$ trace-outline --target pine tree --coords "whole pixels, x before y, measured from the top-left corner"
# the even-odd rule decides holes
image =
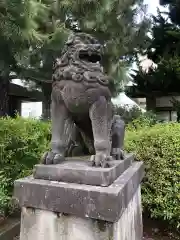
[[[180,0],[160,0],[160,4],[164,6],[167,5],[169,6],[169,16],[172,22],[174,22],[176,24],[180,25]]]
[[[11,80],[11,73],[14,72],[18,73],[20,64],[27,60],[30,48],[32,48],[35,46],[42,46],[43,42],[47,37],[39,27],[44,19],[45,21],[48,10],[48,5],[46,5],[37,0],[26,0],[22,1],[10,0],[0,1],[0,117],[5,116],[8,112],[8,92],[9,84]]]
[[[25,70],[25,77],[32,80],[36,79],[38,84],[43,90],[45,98],[48,99],[46,96],[50,86],[46,83],[51,79],[52,63],[57,56],[61,54],[63,44],[70,31],[79,32],[79,31],[91,34],[99,40],[104,47],[104,60],[103,65],[107,72],[114,77],[115,91],[119,90],[120,82],[122,75],[130,65],[132,60],[136,54],[146,43],[146,33],[149,23],[145,15],[145,7],[142,0],[129,0],[123,1],[115,0],[111,1],[105,0],[81,0],[77,1],[71,0],[55,0],[51,6],[51,14],[45,28],[47,32],[51,34],[51,39],[48,40],[41,49],[34,49],[34,54],[32,54],[33,63],[31,60],[31,69],[28,69],[28,74]],[[141,20],[137,21],[137,16],[141,16]],[[43,63],[40,67],[40,62]]]
[[[153,17],[152,38],[150,44],[145,53],[147,54],[148,58],[157,64],[157,66],[155,69],[151,68],[148,72],[143,72],[141,66],[133,77],[136,84],[133,91],[137,91],[143,93],[147,96],[154,93],[155,94],[157,93],[163,95],[167,95],[171,92],[180,92],[180,31],[179,27],[180,21],[177,25],[177,19],[173,18],[172,20],[172,9],[179,11],[179,5],[175,4],[179,1],[162,1],[161,4],[165,4],[170,3],[168,12],[164,13],[159,12],[157,17]]]

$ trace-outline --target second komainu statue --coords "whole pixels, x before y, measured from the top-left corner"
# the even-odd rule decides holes
[[[106,167],[110,166],[110,162],[113,158],[119,160],[123,158],[123,148],[125,125],[120,116],[113,114],[113,106],[111,102],[111,94],[109,86],[109,79],[104,73],[101,64],[102,55],[101,50],[101,46],[96,39],[89,35],[81,33],[71,35],[66,43],[62,56],[55,61],[54,68],[52,90],[52,103],[51,108],[52,130],[51,151],[44,154],[43,159],[43,164],[58,164],[65,160],[65,156],[72,156],[73,152],[79,155],[90,155],[90,161],[92,166],[101,167]],[[81,147],[81,153],[74,150],[77,146]]]

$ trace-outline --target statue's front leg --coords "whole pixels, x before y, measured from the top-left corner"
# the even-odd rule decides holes
[[[52,129],[51,150],[50,152],[44,154],[44,155],[42,160],[44,164],[57,164],[62,162],[65,158],[65,153],[71,136],[73,125],[73,124],[69,116],[69,115],[68,111],[63,102],[64,101],[58,101],[53,99],[52,102],[51,111]]]
[[[110,164],[107,163],[111,160],[110,151],[111,153],[111,143],[110,136],[112,121],[112,108],[111,103],[107,101],[105,97],[100,97],[98,101],[97,101],[91,106],[90,111],[90,117],[92,124],[93,135],[94,139],[95,155],[91,156],[91,159],[92,165],[104,167],[106,167]]]

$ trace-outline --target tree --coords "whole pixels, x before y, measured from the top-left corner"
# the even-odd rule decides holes
[[[105,0],[101,1],[79,1],[79,5],[72,0],[69,0],[69,6],[67,5],[65,0],[61,7],[70,16],[71,16],[68,20],[68,25],[75,31],[79,30],[85,32],[89,33],[97,37],[104,47],[105,56],[106,56],[104,64],[107,71],[111,72],[112,63],[117,64],[118,61],[124,61],[132,59],[135,53],[142,45],[144,46],[145,37],[145,33],[147,30],[147,20],[145,16],[145,7],[142,0],[138,0],[134,1],[131,0],[123,1],[116,0],[110,1]],[[141,14],[141,21],[137,21],[137,16]],[[74,26],[74,22],[78,23]]]
[[[5,116],[8,112],[8,92],[9,84],[11,80],[12,76],[12,72],[19,73],[21,63],[27,60],[31,49],[35,47],[40,47],[43,45],[43,41],[48,37],[44,31],[40,27],[45,20],[46,22],[46,17],[48,14],[48,4],[43,3],[37,0],[27,0],[21,1],[9,0],[0,1],[0,60],[0,117]]]
[[[146,31],[149,23],[145,16],[145,7],[142,0],[138,0],[134,1],[130,0],[124,1],[114,0],[110,2],[106,0],[97,1],[91,0],[92,1],[82,0],[78,1],[78,2],[70,0],[62,1],[56,0],[51,6],[51,13],[45,27],[46,31],[51,34],[52,38],[45,42],[43,47],[34,49],[30,64],[31,68],[28,69],[24,75],[26,79],[28,78],[36,81],[38,86],[40,86],[43,90],[46,102],[50,102],[50,96],[47,97],[47,94],[46,90],[50,89],[48,83],[51,79],[52,65],[53,59],[60,55],[64,41],[67,37],[70,31],[77,32],[82,31],[93,35],[101,42],[104,47],[104,59],[103,64],[105,69],[108,74],[112,75],[115,80],[114,83],[116,92],[119,91],[119,84],[120,80],[128,68],[134,56],[146,43]],[[141,14],[141,20],[138,22],[136,18]]]
[[[180,91],[180,61],[179,57],[171,57],[173,58],[165,59],[161,59],[161,60],[156,68],[152,67],[149,68],[148,72],[146,72],[139,66],[138,70],[134,70],[134,72],[131,76],[135,85],[134,87],[134,91],[143,94],[148,97],[161,93],[161,94],[168,95],[169,92],[175,92]],[[128,91],[127,89],[127,95],[128,93],[129,89]]]
[[[169,16],[172,22],[174,22],[176,24],[180,25],[180,0],[160,0],[160,4],[164,6],[164,5],[168,5],[169,7]]]
[[[174,23],[169,22],[169,17],[166,18],[161,15],[160,11],[157,17],[153,17],[152,38],[151,42],[148,48],[146,53],[150,59],[154,61],[155,63],[159,63],[160,62],[162,58],[168,59],[170,57],[176,56],[180,55],[180,31],[177,25],[173,24]]]
[[[40,27],[42,31],[43,28],[44,33],[48,35],[48,36],[41,46],[36,45],[30,50],[28,61],[21,63],[19,77],[25,80],[24,82],[28,87],[41,89],[43,94],[43,118],[46,119],[50,117],[51,88],[52,66],[54,61],[57,57],[61,55],[61,52],[65,42],[70,32],[70,30],[65,27],[65,23],[60,21],[62,20],[59,17],[60,12],[57,6],[57,2],[53,2],[50,0],[49,3],[48,15],[45,21],[41,22]]]
[[[174,3],[177,2],[172,0],[171,5],[168,12],[164,13],[159,12],[157,17],[153,16],[152,38],[149,46],[145,52],[149,59],[150,59],[157,64],[157,68],[150,68],[148,72],[143,72],[142,68],[140,67],[133,76],[136,86],[134,87],[134,91],[144,93],[146,96],[154,94],[168,95],[171,92],[180,92],[180,31],[179,27],[172,19],[172,7],[177,7],[178,12],[178,6]],[[163,3],[168,3],[168,1],[163,1]]]

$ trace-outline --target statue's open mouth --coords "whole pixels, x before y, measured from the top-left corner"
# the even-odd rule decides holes
[[[85,51],[81,50],[79,53],[79,59],[82,61],[84,61],[92,63],[99,63],[101,61],[101,57],[99,53],[90,51]]]

